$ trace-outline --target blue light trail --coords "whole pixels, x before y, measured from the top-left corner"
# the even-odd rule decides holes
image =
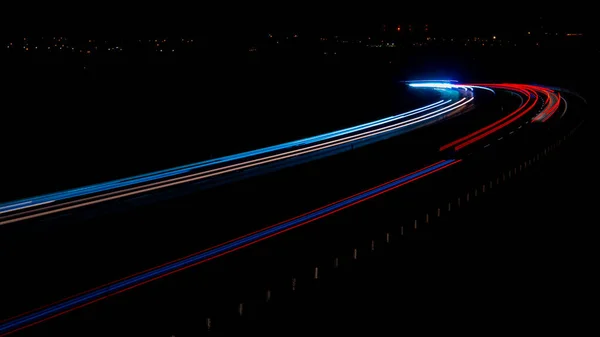
[[[64,200],[93,194],[144,183],[187,173],[193,170],[249,158],[251,157],[284,150],[292,147],[303,146],[374,127],[391,121],[404,118],[448,104],[451,100],[441,100],[426,106],[403,113],[360,125],[298,140],[263,148],[204,161],[140,175],[68,190],[0,204],[0,214]]]
[[[60,302],[8,320],[0,325],[0,336],[10,333],[25,327],[59,315],[146,283],[193,266],[217,257],[240,249],[291,229],[314,221],[337,212],[413,181],[460,162],[460,160],[449,159],[437,163],[347,198],[338,201],[295,218],[283,222],[206,250],[143,272],[89,291]]]

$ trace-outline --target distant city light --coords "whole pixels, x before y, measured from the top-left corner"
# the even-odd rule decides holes
[[[399,32],[410,33],[410,35],[424,27],[424,32],[428,31],[428,24],[416,25],[414,31],[411,24],[406,23],[403,30],[400,24],[396,25],[397,36],[393,39],[390,35],[374,37],[368,36],[366,40],[355,36],[349,38],[337,36],[332,36],[332,41],[326,36],[315,37],[322,41],[329,41],[333,44],[361,44],[367,48],[398,47],[404,45],[416,48],[423,48],[436,45],[453,43],[464,47],[495,48],[516,47],[522,44],[494,35],[479,36],[464,38],[440,37],[430,36],[429,32],[411,41],[402,41],[404,35]],[[82,40],[80,45],[72,44],[70,40],[64,37],[50,37],[45,42],[27,37],[23,38],[19,37],[16,43],[7,41],[6,48],[10,50],[15,49],[23,51],[45,50],[46,48],[53,53],[60,51],[77,51],[81,53],[95,55],[95,51],[102,50],[112,52],[123,53],[124,49],[119,46],[108,47],[115,41],[102,40],[98,42],[94,39]],[[178,46],[165,45],[175,42],[191,46],[194,41],[190,39],[178,37],[170,40],[166,38],[143,40],[139,39],[133,40],[142,43],[148,43],[154,52],[168,52],[168,46],[174,54]],[[523,41],[527,40],[539,35],[554,35],[574,38],[585,34],[576,31],[566,32],[547,32],[527,31],[521,30]],[[265,34],[276,45],[284,44],[280,38],[274,39],[278,32]],[[284,35],[286,41],[290,38],[299,38],[299,32],[294,32]],[[533,40],[532,45],[539,47],[545,47],[544,42]],[[248,50],[253,53],[257,51],[257,46],[251,46]],[[323,52],[324,55],[337,55],[334,51]],[[450,81],[440,80],[428,82],[445,83]],[[390,26],[387,31],[395,31]],[[187,49],[183,47],[179,52],[183,52]]]

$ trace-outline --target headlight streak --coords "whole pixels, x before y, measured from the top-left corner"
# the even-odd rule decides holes
[[[0,214],[21,209],[27,207],[31,207],[41,203],[45,203],[77,197],[88,194],[101,192],[112,189],[129,186],[142,183],[149,181],[173,176],[186,173],[190,171],[218,164],[234,161],[281,150],[325,140],[344,135],[352,132],[356,132],[392,121],[403,118],[448,104],[451,100],[441,100],[429,105],[400,114],[360,125],[316,136],[264,148],[196,163],[122,179],[69,190],[11,202],[0,204]]]
[[[0,226],[16,222],[65,211],[96,204],[103,202],[131,196],[181,184],[208,178],[290,158],[337,146],[396,130],[429,120],[458,108],[473,100],[472,96],[466,103],[464,98],[447,106],[448,101],[440,101],[428,106],[426,110],[411,111],[393,119],[389,119],[385,122],[377,121],[370,125],[379,128],[352,135],[323,142],[293,150],[241,162],[196,173],[190,173],[180,176],[153,182],[154,178],[143,184],[114,191],[108,191],[104,193],[76,199],[55,204],[48,204],[52,201],[47,201],[44,206],[33,209],[25,209],[21,212],[13,215],[9,214],[8,217],[0,218]],[[419,115],[404,121],[401,120],[419,113]],[[379,127],[381,124],[389,124],[391,120],[394,124]],[[432,108],[443,107],[441,108],[428,113]],[[31,204],[26,207],[40,206]],[[89,191],[82,195],[89,195]],[[5,210],[0,213],[7,212],[10,210]]]

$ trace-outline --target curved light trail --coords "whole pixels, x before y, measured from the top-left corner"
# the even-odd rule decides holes
[[[439,82],[421,82],[417,83],[410,83],[409,86],[415,88],[424,88],[447,89],[456,89],[473,90],[473,88],[476,88],[490,91],[495,94],[495,91],[489,87],[477,85],[468,85],[451,83]]]
[[[480,129],[440,147],[440,151],[444,151],[451,148],[458,151],[467,146],[474,143],[483,138],[492,134],[530,113],[537,105],[541,95],[546,95],[547,99],[543,103],[541,112],[531,119],[534,122],[545,122],[558,110],[560,103],[560,94],[553,93],[553,90],[540,86],[516,84],[485,84],[486,87],[506,90],[516,92],[527,98],[516,110],[498,120]],[[477,85],[466,84],[462,86],[475,86]]]
[[[560,93],[555,93],[547,90],[545,93],[547,97],[546,103],[542,111],[536,116],[531,120],[534,122],[546,122],[558,109],[560,105],[561,98]]]
[[[361,125],[325,134],[283,144],[176,168],[90,186],[17,201],[0,205],[0,225],[12,223],[117,199],[181,184],[213,177],[315,152],[402,129],[415,124],[424,124],[461,107],[472,101],[472,97],[469,99],[463,98],[453,103],[449,100],[442,100],[424,107],[404,113]],[[205,169],[198,172],[194,170]]]
[[[563,112],[560,117],[562,119],[566,113],[568,108],[568,104],[565,98],[563,97],[565,96],[561,96],[561,98],[564,103],[564,108]]]
[[[188,172],[192,170],[214,165],[233,161],[267,153],[274,152],[291,147],[307,144],[331,138],[351,132],[378,125],[394,119],[401,118],[449,103],[444,99],[429,105],[404,113],[361,125],[299,140],[268,147],[204,161],[159,171],[88,186],[44,195],[17,201],[0,204],[0,213],[21,209],[43,202],[54,201],[67,198],[80,196],[86,194],[96,192],[101,192],[109,189],[132,185],[145,182],[154,179],[172,176]]]
[[[441,161],[380,185],[285,221],[185,257],[84,292],[55,303],[23,314],[4,321],[0,325],[0,336],[4,336],[69,312],[89,305],[112,296],[164,277],[236,251],[272,237],[323,218],[355,205],[396,189],[402,186],[459,163],[461,160],[450,159]]]
[[[448,159],[440,161],[411,173],[301,215],[184,257],[92,289],[51,304],[19,315],[0,322],[0,337],[13,333],[142,285],[228,254],[328,216],[457,164],[462,159]],[[263,164],[269,161],[276,161],[386,133],[417,123],[432,121],[471,102],[472,98],[463,98],[456,102],[440,101],[425,107],[385,119],[332,133],[285,144],[293,144],[273,151],[257,152],[250,151],[248,157],[256,155],[267,155],[200,172],[164,179],[169,174],[178,170],[191,170],[193,165],[132,178],[131,180],[148,178],[147,184],[104,193],[98,200],[94,197],[78,199],[72,204],[62,204],[61,207],[79,207],[88,203],[100,202],[109,198],[116,198],[195,180]],[[441,150],[452,148],[459,150],[503,128],[528,114],[539,106],[539,111],[530,121],[543,123],[550,119],[558,109],[561,100],[566,101],[564,97],[557,91],[539,86],[508,84],[463,85],[452,83],[410,83],[414,87],[432,87],[440,89],[459,89],[472,92],[473,88],[489,90],[506,90],[515,92],[523,98],[519,107],[505,116],[482,128],[441,147]],[[32,204],[32,199],[13,203],[3,208],[24,209]],[[120,180],[106,184],[120,184],[129,180]],[[221,158],[213,161],[235,161],[236,159],[226,159]],[[39,199],[37,206],[50,200]],[[85,188],[63,192],[85,191]],[[50,209],[46,212],[60,211],[62,209]],[[155,176],[160,176],[163,180],[155,181]],[[27,216],[39,216],[38,212]],[[545,95],[545,100],[540,99],[540,95]],[[277,150],[285,150],[279,154]]]

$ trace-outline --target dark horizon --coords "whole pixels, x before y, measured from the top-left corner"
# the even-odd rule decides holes
[[[261,8],[255,6],[250,9],[221,11],[203,8],[199,11],[187,11],[183,8],[166,7],[154,10],[146,8],[129,12],[122,8],[92,8],[76,14],[67,13],[61,6],[36,13],[24,10],[15,10],[0,23],[0,37],[11,38],[26,36],[54,35],[103,38],[176,35],[185,36],[235,35],[248,38],[269,32],[294,32],[308,34],[337,34],[342,35],[371,34],[380,33],[384,24],[390,25],[389,29],[395,29],[397,24],[430,25],[430,30],[450,34],[493,34],[512,33],[538,29],[571,30],[587,34],[594,34],[595,30],[587,12],[578,8],[538,8],[534,10],[507,6],[499,6],[490,12],[478,11],[465,6],[455,6],[420,11],[415,8],[381,10],[372,14],[356,9],[340,8],[336,12],[323,8],[311,9],[299,6],[290,8],[279,7]]]

